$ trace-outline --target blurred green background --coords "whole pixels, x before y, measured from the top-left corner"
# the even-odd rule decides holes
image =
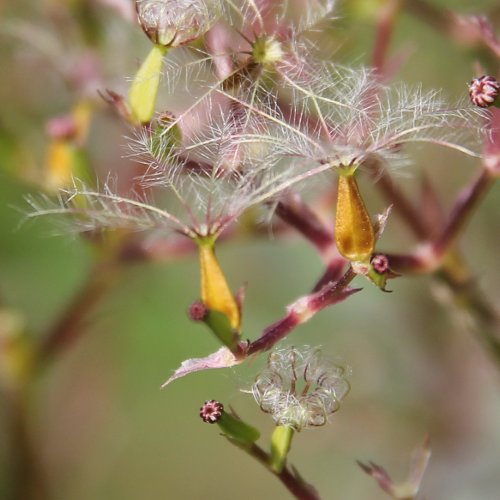
[[[274,425],[243,390],[249,388],[263,359],[232,369],[193,374],[160,391],[160,385],[184,359],[208,354],[218,348],[216,340],[202,327],[188,321],[185,308],[199,295],[197,259],[191,255],[163,263],[130,263],[86,319],[85,334],[42,371],[32,391],[28,417],[34,446],[45,473],[53,500],[209,499],[290,498],[279,482],[219,435],[216,427],[203,425],[197,413],[204,400],[214,398],[234,407],[240,416],[262,429],[264,444]],[[394,292],[386,295],[358,278],[355,283],[365,289],[342,304],[326,310],[291,334],[286,343],[323,345],[326,355],[352,367],[351,392],[329,426],[297,434],[289,459],[326,499],[386,499],[373,480],[359,470],[354,460],[372,460],[385,466],[395,479],[405,478],[411,452],[429,433],[433,454],[423,485],[422,499],[498,499],[500,443],[500,383],[498,370],[469,327],[466,314],[445,303],[444,292],[427,277],[408,277],[389,283]],[[123,93],[149,43],[139,30],[101,2],[88,2],[88,9],[79,10],[80,1],[36,1],[0,2],[1,83],[0,88],[0,303],[3,309],[18,314],[31,338],[39,339],[55,325],[84,283],[96,254],[83,238],[51,235],[54,227],[47,219],[21,224],[24,195],[38,191],[33,179],[43,163],[48,140],[43,128],[51,117],[71,111],[75,97],[61,76],[84,51],[98,59],[103,86]],[[282,316],[286,304],[308,291],[322,272],[321,262],[306,242],[292,236],[283,240],[266,236],[256,239],[243,237],[220,246],[218,255],[234,289],[248,282],[244,316],[244,336],[254,339],[265,326]],[[396,78],[428,88],[443,88],[452,99],[465,94],[477,60],[487,64],[487,57],[478,50],[458,45],[404,12],[399,15],[390,51],[408,50],[409,55]],[[471,221],[460,243],[490,301],[498,303],[500,238],[498,232],[500,189],[494,188]],[[448,208],[458,191],[478,170],[477,162],[434,147],[416,151],[416,166],[400,173],[400,184],[407,193],[417,193],[421,171],[427,171]],[[339,19],[331,28],[337,59],[343,62],[369,63],[376,16],[383,1],[345,0],[338,8]],[[92,163],[101,173],[123,161],[126,130],[104,105],[96,114],[90,131],[88,153]],[[7,495],[13,480],[9,446],[8,399],[0,399],[0,499]],[[403,252],[412,248],[412,238],[397,217],[392,218],[382,241],[384,249]],[[479,13],[495,5],[496,1],[448,1],[432,2],[465,13]],[[375,193],[366,201],[373,213],[385,206]],[[88,32],[82,32],[77,16],[87,16]],[[365,178],[361,187],[367,193],[370,181]]]

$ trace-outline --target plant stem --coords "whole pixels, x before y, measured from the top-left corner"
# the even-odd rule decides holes
[[[72,343],[75,342],[84,330],[86,320],[90,312],[114,284],[117,277],[117,272],[118,266],[116,262],[107,260],[101,262],[97,262],[91,270],[83,286],[66,311],[46,337],[40,348],[38,356],[38,364],[42,365]]]
[[[240,446],[236,441],[229,440],[234,444],[246,452],[260,463],[270,472],[282,482],[282,483],[295,498],[299,500],[320,500],[319,495],[313,486],[302,480],[297,474],[292,472],[289,467],[284,467],[280,473],[273,470],[270,464],[270,456],[264,450],[254,443],[251,447],[246,447]]]
[[[497,311],[479,291],[467,265],[458,251],[452,247],[455,241],[473,212],[493,183],[494,179],[484,168],[479,176],[459,195],[449,218],[437,241],[439,252],[430,252],[437,254],[431,267],[425,258],[418,255],[400,256],[388,256],[392,267],[400,271],[432,272],[436,278],[447,285],[454,295],[456,302],[466,306],[476,316],[480,327],[478,331],[483,341],[489,348],[498,366],[500,367],[500,317]],[[381,181],[377,184],[387,200],[393,204],[394,208],[402,217],[420,240],[426,240],[429,233],[422,220],[418,218],[418,212],[407,198],[397,187],[388,173],[383,171]]]
[[[397,14],[399,11],[400,4],[398,0],[390,0],[381,7],[378,18],[377,28],[372,55],[372,65],[376,72],[377,76],[383,79],[386,71],[386,61],[390,43],[394,29],[395,22]]]
[[[276,213],[281,219],[294,228],[300,233],[317,248],[318,252],[322,255],[328,254],[335,245],[333,231],[328,229],[314,212],[297,196],[293,196],[279,202],[276,208]]]
[[[480,173],[474,181],[461,192],[457,199],[446,224],[440,235],[432,245],[437,254],[443,255],[447,248],[450,248],[479,204],[481,202],[495,182],[495,178],[485,169],[482,169]]]
[[[44,476],[42,464],[34,446],[32,440],[28,419],[27,397],[22,387],[17,392],[8,394],[9,401],[6,410],[9,422],[11,426],[9,435],[10,439],[11,463],[12,467],[11,478],[11,497],[6,497],[14,500],[44,500],[48,498],[48,494],[47,485]]]
[[[260,338],[251,343],[247,349],[247,355],[253,354],[271,349],[276,343],[284,338],[299,325],[309,320],[317,313],[326,307],[342,301],[359,290],[347,287],[356,275],[350,266],[349,268],[340,280],[328,283],[318,291],[302,297],[289,306],[287,315],[280,320],[272,324],[264,330]]]
[[[394,208],[419,240],[425,240],[432,232],[419,212],[394,181],[386,169],[375,160],[371,159],[363,163],[363,166],[368,168],[374,178],[377,180],[376,185],[385,197],[394,207]]]

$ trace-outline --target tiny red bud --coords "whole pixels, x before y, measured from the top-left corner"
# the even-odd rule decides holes
[[[205,304],[200,301],[196,301],[190,305],[188,310],[188,314],[189,318],[193,321],[199,322],[200,321],[204,321],[209,311]]]
[[[491,106],[495,101],[500,90],[500,84],[494,77],[487,75],[483,75],[482,77],[476,78],[470,83],[469,91],[470,99],[474,105],[484,108]]]
[[[204,422],[212,424],[218,422],[221,418],[224,411],[224,407],[223,404],[215,400],[207,400],[204,404],[200,409],[200,416]]]
[[[373,268],[377,273],[382,274],[386,273],[389,269],[389,262],[388,257],[382,254],[378,254],[372,257],[371,263]]]

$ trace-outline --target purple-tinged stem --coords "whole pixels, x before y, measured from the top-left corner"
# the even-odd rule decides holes
[[[394,208],[419,240],[426,240],[431,232],[427,224],[413,204],[399,188],[385,168],[378,164],[376,160],[365,161],[363,165],[369,169],[375,179],[377,180],[376,184],[385,197],[392,204]]]
[[[443,255],[453,244],[472,214],[494,183],[495,180],[486,169],[483,169],[474,181],[460,193],[453,208],[446,224],[440,235],[433,244],[434,251],[439,255]]]
[[[407,271],[415,270],[419,271],[434,272],[436,277],[447,285],[453,293],[457,302],[469,308],[478,320],[479,326],[478,331],[482,340],[489,348],[496,362],[500,367],[500,317],[497,311],[483,295],[478,288],[470,273],[467,265],[456,250],[450,250],[439,266],[428,266],[432,259],[426,259],[421,255],[398,256],[388,255],[390,264],[397,271],[404,272],[404,265]],[[460,195],[448,223],[441,234],[451,235],[462,227],[468,217],[489,187],[491,174],[486,174],[482,172],[476,181]],[[428,233],[423,222],[418,220],[418,214],[404,194],[398,189],[390,176],[387,172],[383,172],[378,186],[389,202],[393,203],[394,208],[403,218],[419,239],[426,240]],[[428,245],[432,252],[432,245]]]
[[[281,201],[277,204],[276,213],[281,219],[294,228],[313,244],[322,255],[328,254],[335,245],[333,231],[328,229],[311,209],[297,196],[289,196],[285,201]]]
[[[384,78],[387,56],[395,24],[396,16],[399,10],[399,1],[395,0],[391,0],[385,3],[380,9],[374,46],[372,57],[372,65],[375,70],[377,75],[382,79]]]
[[[326,268],[323,274],[318,281],[311,292],[317,292],[321,290],[324,286],[331,282],[337,281],[341,278],[343,274],[343,270],[345,266],[347,261],[342,257],[338,257],[333,259],[328,263]]]
[[[268,470],[279,479],[282,483],[295,498],[299,500],[320,500],[319,494],[313,486],[307,483],[299,476],[295,473],[291,471],[289,467],[285,467],[281,472],[277,472],[270,467],[270,456],[261,448],[255,444],[248,448],[239,446],[235,441],[229,440],[234,444],[245,451],[260,463]]]
[[[112,262],[98,263],[91,271],[86,282],[58,322],[48,334],[41,345],[38,357],[39,365],[43,365],[48,360],[52,358],[65,348],[77,340],[84,330],[87,318],[89,314],[111,287],[114,285],[117,273],[116,265]]]
[[[331,282],[327,284],[319,291],[300,298],[289,306],[287,315],[264,330],[260,338],[250,344],[247,349],[247,355],[253,354],[271,349],[275,344],[284,338],[299,325],[309,320],[317,313],[328,306],[340,302],[359,290],[347,287],[356,275],[350,266],[343,277],[338,282]]]
[[[390,269],[402,274],[413,274],[424,273],[428,272],[429,268],[427,261],[416,254],[409,254],[405,255],[399,254],[385,254],[389,261],[389,265]]]
[[[457,15],[453,11],[435,6],[424,0],[403,0],[402,5],[407,11],[427,24],[446,36],[462,45],[475,46],[479,45],[488,49],[496,58],[500,57],[500,45],[497,39],[488,33],[490,26],[486,28],[483,21],[477,17],[469,20],[464,16]]]

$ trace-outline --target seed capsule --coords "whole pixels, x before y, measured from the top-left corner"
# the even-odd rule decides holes
[[[216,256],[213,244],[203,241],[199,243],[199,252],[201,275],[201,295],[203,303],[210,309],[224,313],[228,318],[232,327],[236,330],[239,330],[240,324],[240,313],[238,305],[234,296],[230,289],[224,274],[220,266]]]
[[[368,260],[373,252],[375,244],[375,236],[371,219],[360,193],[354,173],[354,169],[346,169],[344,172],[341,169],[338,184],[338,188],[336,212],[336,222],[335,239],[339,251],[343,256],[352,261],[361,262]]]

